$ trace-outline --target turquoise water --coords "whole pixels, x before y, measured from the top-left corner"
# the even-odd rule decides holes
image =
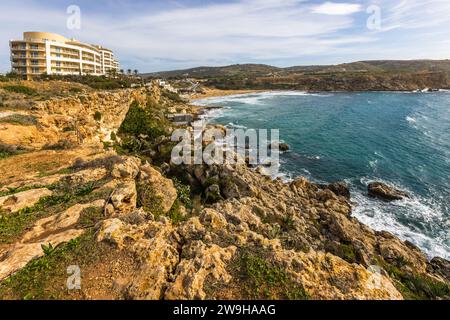
[[[280,129],[280,139],[291,145],[291,151],[281,155],[281,171],[289,178],[304,176],[317,182],[329,182],[344,180],[350,184],[354,206],[353,215],[366,224],[377,230],[386,230],[419,246],[431,257],[438,256],[450,259],[450,208],[450,92],[424,93],[336,93],[312,94],[297,92],[270,92],[204,99],[195,102],[204,105],[225,107],[210,112],[211,121],[233,127]],[[407,191],[412,195],[412,199],[387,203],[367,197],[367,184],[372,181],[382,181]]]

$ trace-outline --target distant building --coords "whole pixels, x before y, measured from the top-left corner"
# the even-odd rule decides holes
[[[43,74],[55,75],[106,75],[119,72],[119,64],[112,51],[97,45],[86,44],[73,39],[69,39],[57,34],[42,32],[24,32],[23,36],[23,40],[14,40],[10,41],[12,71],[29,80],[36,76]]]
[[[175,88],[169,83],[163,80],[157,80],[160,87],[170,92],[174,93],[178,93],[178,90]]]

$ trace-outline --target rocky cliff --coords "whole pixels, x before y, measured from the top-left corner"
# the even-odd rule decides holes
[[[13,142],[31,145],[35,150],[10,156],[0,161],[0,297],[6,299],[26,298],[97,299],[415,299],[449,299],[449,262],[438,258],[428,261],[423,253],[411,243],[401,241],[387,232],[375,232],[352,217],[352,207],[348,191],[343,184],[317,185],[301,178],[287,184],[264,176],[244,165],[230,166],[175,166],[163,156],[171,146],[170,140],[163,136],[152,138],[154,123],[141,122],[135,110],[127,111],[134,100],[148,114],[157,115],[182,109],[188,111],[192,108],[166,98],[158,92],[139,89],[108,93],[103,92],[43,102],[30,112],[39,119],[39,139],[30,141],[18,133]],[[74,133],[65,128],[75,120],[84,139],[74,141],[77,145],[48,151],[37,148],[73,137]],[[73,273],[67,270],[81,270],[80,288],[69,290],[67,284]],[[112,131],[122,135],[114,148],[101,145]],[[136,127],[150,126],[144,135],[135,132]],[[102,114],[101,120],[95,116],[96,110]],[[122,121],[129,122],[123,130]]]

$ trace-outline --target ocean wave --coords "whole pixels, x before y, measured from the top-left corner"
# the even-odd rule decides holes
[[[226,127],[236,129],[247,129],[247,127],[243,125],[233,124],[235,123],[231,122],[227,124]]]
[[[378,231],[384,230],[390,232],[403,240],[407,240],[419,246],[430,258],[438,256],[450,259],[450,248],[445,242],[445,225],[446,221],[445,214],[441,209],[438,203],[434,201],[414,194],[411,190],[397,183],[379,178],[362,177],[359,181],[363,186],[367,186],[370,182],[377,181],[387,184],[404,191],[411,195],[411,198],[406,198],[402,200],[390,202],[386,202],[368,197],[367,193],[355,188],[351,181],[347,181],[352,186],[352,199],[356,204],[353,211],[353,216],[363,223]]]
[[[233,102],[255,105],[256,104],[261,104],[264,100],[282,96],[304,96],[327,97],[333,95],[329,93],[325,94],[321,93],[311,93],[303,91],[269,91],[267,92],[255,93],[241,94],[222,96],[193,100],[191,103],[198,106]]]
[[[407,116],[406,119],[406,121],[412,124],[412,123],[416,123],[417,121],[417,119],[413,117],[409,116]]]

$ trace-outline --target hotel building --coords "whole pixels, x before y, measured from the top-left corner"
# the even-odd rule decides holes
[[[25,79],[31,80],[34,77],[42,74],[57,75],[108,75],[119,71],[119,64],[111,50],[104,48],[100,46],[87,44],[52,33],[36,32],[24,32],[23,36],[23,40],[14,40],[10,41],[12,71],[15,72]]]

